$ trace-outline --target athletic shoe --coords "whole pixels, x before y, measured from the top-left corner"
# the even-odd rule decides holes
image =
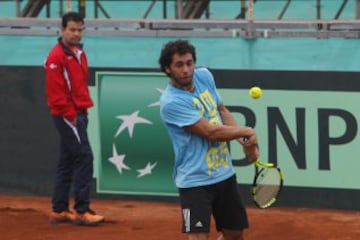
[[[56,224],[57,223],[70,223],[75,221],[76,220],[76,216],[73,212],[69,211],[63,211],[59,213],[55,212],[51,212],[49,215],[49,219],[50,223]]]
[[[76,214],[76,218],[75,223],[81,225],[90,225],[92,226],[97,225],[105,220],[104,216],[98,215],[95,212],[91,210],[88,211],[84,213],[78,213]]]

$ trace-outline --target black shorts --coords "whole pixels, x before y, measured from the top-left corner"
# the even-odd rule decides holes
[[[189,188],[180,188],[179,190],[182,213],[182,229],[183,233],[196,232],[210,232],[210,223],[211,215],[213,215],[216,225],[217,230],[220,231],[223,229],[236,230],[241,230],[248,227],[247,215],[243,204],[241,200],[239,191],[235,175],[228,179],[212,185]]]

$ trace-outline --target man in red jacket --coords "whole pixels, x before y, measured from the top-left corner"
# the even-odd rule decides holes
[[[85,225],[95,225],[104,221],[104,217],[96,214],[90,207],[90,196],[91,184],[93,173],[93,156],[87,133],[88,120],[87,115],[88,108],[93,106],[88,87],[88,67],[86,54],[82,49],[81,39],[84,27],[84,19],[80,14],[73,12],[67,12],[62,19],[62,26],[61,30],[62,36],[58,39],[58,43],[52,48],[47,57],[45,64],[46,88],[47,101],[55,125],[60,135],[60,157],[57,163],[55,176],[54,191],[52,198],[52,211],[50,215],[50,222],[54,223],[65,222],[72,222]],[[74,207],[75,213],[69,210],[69,196],[71,187],[73,187],[75,204]]]

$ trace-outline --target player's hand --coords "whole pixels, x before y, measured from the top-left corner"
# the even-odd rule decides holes
[[[76,117],[71,121],[70,122],[71,124],[76,127],[77,125],[77,117]]]
[[[258,145],[251,145],[249,146],[243,145],[243,151],[246,157],[249,161],[250,162],[255,162],[259,157],[259,150]]]
[[[242,137],[236,140],[242,145],[248,147],[252,146],[256,146],[258,145],[257,138],[255,131],[253,131],[251,135],[244,137]]]

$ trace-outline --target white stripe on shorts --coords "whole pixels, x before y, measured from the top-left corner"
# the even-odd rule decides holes
[[[183,216],[185,228],[185,232],[190,232],[190,209],[182,209]]]

